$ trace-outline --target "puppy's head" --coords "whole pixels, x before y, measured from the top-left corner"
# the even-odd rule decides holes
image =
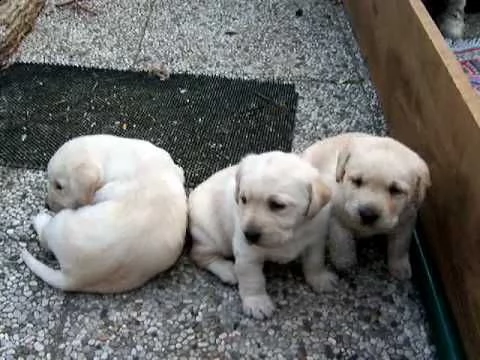
[[[429,170],[425,162],[414,152],[402,144],[390,138],[380,138],[376,137],[362,140],[358,143],[342,149],[338,156],[336,175],[339,190],[335,194],[334,205],[335,209],[339,210],[349,225],[358,230],[368,233],[386,232],[396,226],[400,216],[407,208],[416,209],[423,201],[427,189],[430,185],[430,177]]]
[[[292,240],[293,233],[298,226],[311,219],[329,202],[331,195],[330,190],[322,180],[317,170],[296,155],[276,151],[257,155],[248,155],[239,164],[236,176],[236,188],[235,195],[241,227],[247,241],[252,245],[270,248],[282,245]]]
[[[47,170],[48,183],[47,206],[53,211],[57,212],[64,208],[77,208],[92,203],[95,193],[102,185],[102,170],[100,164],[96,162],[93,156],[83,149],[78,149],[67,146],[62,146],[54,155],[49,162]]]

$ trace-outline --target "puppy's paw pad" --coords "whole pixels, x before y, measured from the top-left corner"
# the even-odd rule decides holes
[[[243,301],[243,310],[245,314],[261,320],[271,317],[275,309],[275,305],[271,299],[268,295],[261,295],[257,296],[250,296],[246,297]]]
[[[326,292],[330,292],[335,289],[338,282],[338,278],[337,275],[329,271],[325,271],[318,274],[313,275],[308,277],[307,281],[314,291],[319,293]]]
[[[404,258],[395,261],[391,261],[389,264],[389,271],[391,275],[395,278],[399,280],[403,280],[410,279],[412,275],[412,272],[410,262],[408,258]]]
[[[40,234],[44,228],[52,218],[52,216],[46,213],[42,213],[35,216],[32,221],[33,222],[33,226],[38,235],[39,234]]]

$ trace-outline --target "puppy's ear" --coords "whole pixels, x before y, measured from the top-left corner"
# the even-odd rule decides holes
[[[103,175],[100,166],[94,163],[90,162],[83,162],[75,168],[73,173],[77,178],[78,183],[80,188],[79,199],[79,203],[82,205],[87,205],[93,203],[96,191],[100,189],[103,185]]]
[[[308,184],[307,187],[309,194],[309,204],[307,208],[306,214],[305,214],[307,218],[312,218],[330,201],[332,194],[330,189],[322,180],[319,175],[315,180]]]
[[[336,182],[339,183],[343,180],[345,173],[345,168],[350,157],[350,150],[346,147],[344,147],[339,153],[337,158],[336,175]]]
[[[174,167],[180,180],[182,183],[183,186],[185,183],[185,173],[183,169],[183,168],[178,165],[175,164]]]
[[[235,191],[234,195],[235,197],[235,201],[238,205],[239,202],[240,182],[242,174],[241,175],[242,169],[242,163],[240,163],[237,167],[235,175]]]
[[[236,172],[235,177],[235,200],[237,204],[239,203],[240,199],[239,200],[240,194],[240,184],[243,171],[244,168],[246,163],[256,155],[254,154],[247,154],[247,155],[243,157],[241,161],[238,163]]]
[[[415,168],[416,182],[415,186],[414,201],[418,207],[424,201],[426,194],[427,190],[431,185],[431,178],[429,169],[426,163],[421,159],[419,159],[418,163]]]

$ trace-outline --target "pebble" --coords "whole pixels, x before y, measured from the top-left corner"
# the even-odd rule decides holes
[[[36,342],[35,341],[34,346],[35,351],[40,352],[42,352],[44,349],[44,345],[38,342]]]

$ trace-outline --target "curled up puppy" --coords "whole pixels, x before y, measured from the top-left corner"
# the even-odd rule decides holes
[[[332,187],[331,214],[328,245],[331,261],[337,269],[342,270],[352,266],[357,262],[355,238],[384,234],[388,236],[388,247],[387,262],[391,275],[399,279],[411,278],[411,267],[409,257],[409,246],[418,211],[424,199],[431,180],[427,164],[413,151],[399,142],[389,137],[382,137],[359,133],[347,133],[319,141],[304,151],[303,157],[323,173],[330,174],[331,179],[335,179],[337,185]]]
[[[210,271],[226,283],[238,285],[244,313],[259,319],[271,316],[275,307],[266,290],[265,278],[263,272],[263,264],[266,260],[284,264],[301,256],[306,280],[315,291],[325,291],[333,289],[337,277],[325,268],[324,259],[324,238],[326,234],[328,217],[327,205],[330,199],[330,189],[323,181],[319,172],[296,154],[275,151],[266,153],[248,155],[238,164],[218,172],[201,184],[190,194],[189,201],[190,232],[193,239],[191,257],[197,265]],[[229,260],[233,255],[234,261]]]
[[[175,164],[167,152],[146,141],[103,135],[93,135],[73,139],[61,146],[48,163],[48,206],[57,213],[53,217],[45,213],[37,215],[33,221],[41,246],[53,252],[60,265],[60,270],[52,269],[38,260],[25,249],[22,254],[23,261],[34,273],[51,286],[67,291],[106,293],[127,291],[141,286],[151,278],[174,264],[183,250],[187,223],[187,200],[184,188],[184,171]]]

